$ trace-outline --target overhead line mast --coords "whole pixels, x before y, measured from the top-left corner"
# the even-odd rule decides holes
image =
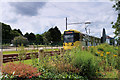
[[[80,24],[85,24],[85,28],[87,34],[87,29],[88,25],[87,27],[86,24],[91,24],[91,22],[85,22],[73,23],[67,23],[67,16],[66,19],[66,31],[67,29],[67,25]],[[89,35],[90,33],[90,28],[89,30]]]
[[[67,16],[66,18],[66,31],[67,29]]]

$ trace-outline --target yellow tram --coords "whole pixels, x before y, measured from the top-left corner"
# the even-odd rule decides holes
[[[72,49],[72,48],[78,46],[81,42],[82,46],[87,46],[85,45],[90,46],[95,46],[101,43],[101,39],[96,37],[91,36],[81,33],[80,32],[76,30],[71,29],[69,30],[65,30],[64,32],[63,41],[64,39],[63,46],[63,47],[65,50]]]
[[[80,32],[76,30],[65,30],[64,33],[64,39],[63,37],[64,40],[63,47],[65,50],[69,49],[73,49],[71,48],[75,47],[80,44]]]

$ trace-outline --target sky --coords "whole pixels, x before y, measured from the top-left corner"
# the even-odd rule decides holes
[[[114,28],[113,30],[112,26],[111,22],[115,22],[117,18],[117,12],[112,7],[114,3],[108,0],[104,1],[104,0],[82,0],[69,0],[71,1],[62,0],[58,1],[52,0],[40,1],[34,0],[35,1],[31,0],[30,2],[23,0],[16,2],[15,0],[2,0],[0,3],[0,22],[2,22],[10,25],[12,29],[20,29],[23,33],[24,35],[27,31],[28,33],[32,32],[36,34],[41,34],[53,27],[57,26],[61,32],[62,34],[66,28],[66,16],[68,19],[68,23],[82,23],[84,24],[68,25],[68,29],[74,29],[79,31],[83,33],[86,33],[85,28],[86,25],[88,30],[90,29],[90,35],[98,37],[101,37],[103,28],[107,29],[106,30],[106,34],[112,37],[114,36],[113,31],[114,33]],[[91,24],[85,25],[84,22],[91,22]]]

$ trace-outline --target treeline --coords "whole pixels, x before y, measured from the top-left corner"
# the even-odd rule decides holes
[[[35,34],[31,32],[31,33],[26,32],[24,35],[20,29],[11,29],[11,26],[0,22],[1,25],[2,23],[2,44],[9,44],[13,43],[20,44],[18,43],[22,44],[21,43],[17,41],[23,41],[21,40],[25,41],[23,40],[29,41],[25,43],[34,44],[40,44],[38,45],[43,44],[54,44],[52,45],[56,44],[60,44],[58,45],[62,44],[62,40],[63,40],[61,36],[61,33],[57,26],[56,26],[53,28],[51,28],[47,31],[42,34]]]

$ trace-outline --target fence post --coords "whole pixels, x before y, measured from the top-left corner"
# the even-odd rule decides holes
[[[38,53],[38,57],[39,63],[44,57],[44,50],[42,49],[40,49]]]
[[[61,48],[60,51],[60,53],[63,57],[64,52],[64,48]]]
[[[2,73],[2,68],[3,58],[2,51],[0,51],[0,77]]]

